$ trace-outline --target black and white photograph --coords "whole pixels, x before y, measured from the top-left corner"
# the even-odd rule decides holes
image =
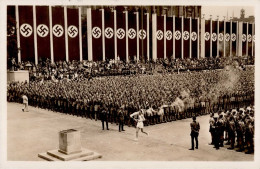
[[[101,168],[169,168],[180,167],[192,168],[199,167],[203,168],[214,167],[259,168],[259,125],[257,113],[257,58],[258,50],[256,44],[258,10],[259,2],[252,0],[247,2],[239,1],[220,1],[220,3],[200,1],[193,3],[184,1],[178,4],[171,1],[99,1],[34,1],[6,1],[1,6],[1,84],[1,135],[1,161],[0,168],[21,168],[54,167]]]

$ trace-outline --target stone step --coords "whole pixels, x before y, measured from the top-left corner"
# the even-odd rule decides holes
[[[48,161],[61,161],[61,160],[47,154],[47,152],[43,153],[39,153],[38,156],[39,157]]]
[[[57,150],[53,150],[47,151],[47,154],[54,157],[59,159],[63,161],[67,161],[82,157],[88,156],[89,155],[93,155],[94,153],[95,152],[86,149],[82,149],[82,151],[78,153],[68,154],[69,155],[60,152],[60,151],[56,149]]]
[[[98,153],[94,152],[94,154],[92,155],[87,156],[83,157],[73,160],[74,161],[87,161],[94,160],[100,158],[102,158],[102,155]]]
[[[88,161],[97,159],[102,157],[102,155],[98,153],[94,152],[93,153],[92,155],[88,155],[83,157],[76,158],[68,161]],[[42,153],[38,154],[38,156],[39,157],[48,161],[64,161],[60,159],[52,156],[53,155],[49,155],[48,153]]]

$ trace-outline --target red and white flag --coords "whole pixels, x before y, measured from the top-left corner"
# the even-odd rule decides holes
[[[19,37],[20,41],[17,43],[20,44],[20,49],[21,61],[28,61],[35,62],[34,43],[34,37],[33,30],[34,32],[33,21],[33,6],[18,6],[18,8],[17,12],[18,16],[17,18],[19,23],[18,26],[19,26],[18,29]]]
[[[49,7],[47,6],[36,6],[36,22],[37,40],[37,50],[38,60],[40,60],[44,61],[48,58],[49,59],[51,59],[50,39],[49,16]]]
[[[52,27],[53,45],[53,53],[54,61],[65,61],[66,59],[66,53],[65,36],[65,32],[64,11],[64,7],[54,6],[56,7],[51,7],[52,11],[51,10],[52,16]]]
[[[68,57],[70,61],[75,60],[80,60],[80,53],[79,36],[79,9],[77,8],[66,8],[67,10],[67,35],[65,36],[68,36],[68,47],[67,45],[68,51]]]

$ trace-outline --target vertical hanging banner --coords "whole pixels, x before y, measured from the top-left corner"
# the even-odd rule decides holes
[[[226,24],[225,41],[225,56],[230,56],[230,43],[231,37],[230,33],[232,33],[230,31],[231,27],[230,26],[230,22],[225,22]]]
[[[231,36],[232,46],[232,56],[236,56],[237,55],[236,50],[237,52],[237,39],[238,41],[237,37],[238,33],[237,30],[237,26],[238,28],[237,22],[232,22],[232,32]]]
[[[253,24],[253,34],[252,38],[253,48],[253,53],[252,53],[254,57],[255,55],[255,24]]]
[[[182,37],[182,32],[181,34],[182,26],[182,18],[175,17],[175,31],[174,35],[175,41],[175,56],[176,60],[178,58],[182,58],[181,54],[182,44],[181,45]]]
[[[101,61],[103,57],[102,49],[103,51],[102,44],[102,11],[98,10],[91,10],[92,28],[92,45],[93,57],[93,61]]]
[[[157,43],[157,58],[159,59],[164,58],[164,32],[163,34],[164,28],[164,16],[157,16],[157,29],[156,33]]]
[[[117,12],[117,18],[116,16],[117,22],[116,21],[117,25],[117,29],[115,33],[117,37],[117,55],[119,56],[120,60],[121,60],[125,61],[126,59],[126,34],[125,27],[126,29],[126,24],[125,20],[126,22],[125,14],[122,12]]]
[[[246,55],[248,53],[246,52],[247,46],[246,48],[247,44],[247,23],[243,23],[242,26],[242,56]]]
[[[134,60],[134,56],[137,56],[137,44],[136,46],[137,41],[136,39],[138,35],[137,36],[136,27],[137,22],[136,15],[137,14],[133,14],[129,12],[128,17],[128,42],[129,56],[129,60]]]
[[[225,36],[224,27],[224,21],[219,21],[219,32],[218,36],[219,44],[219,57],[223,57],[224,55],[224,34]]]
[[[37,40],[38,57],[38,61],[39,60],[45,61],[48,57],[48,59],[51,59],[50,46],[50,38],[49,19],[49,7],[47,6],[36,6],[36,22]]]
[[[212,21],[212,32],[211,36],[212,40],[212,57],[216,57],[217,55],[217,39],[218,37],[217,32],[217,28],[218,24],[217,21]]]
[[[166,31],[165,35],[166,41],[166,57],[169,59],[171,59],[173,55],[173,31],[172,33],[173,29],[173,21],[172,17],[166,17]]]
[[[147,28],[147,16],[145,15],[141,16],[141,13],[138,14],[140,14],[139,21],[139,34],[138,32],[139,38],[139,53],[140,61],[143,58],[146,62],[147,58],[147,33],[148,35]],[[143,17],[143,23],[141,18],[141,17]],[[142,53],[143,51],[143,55],[142,57]]]
[[[64,17],[64,8],[62,7],[52,7],[52,21],[53,45],[54,61],[65,61],[66,59],[66,53],[65,40]]]
[[[106,59],[110,60],[111,59],[115,59],[115,52],[114,35],[115,35],[114,30],[114,12],[113,12],[107,11],[109,12],[105,12],[105,33],[104,31],[105,37],[105,45],[106,45],[105,49]]]
[[[211,36],[210,31],[211,33],[210,26],[210,20],[205,20],[205,32],[204,36],[205,44],[205,57],[210,57],[210,46]]]
[[[184,30],[182,39],[183,37],[184,41],[184,44],[183,42],[184,46],[184,57],[183,57],[184,59],[189,58],[190,44],[189,46],[190,42],[190,39],[189,41],[190,37],[190,19],[188,18],[184,18]]]
[[[192,51],[191,49],[192,53],[192,58],[197,58],[198,56],[197,57],[198,53],[198,34],[197,36],[198,28],[198,22],[197,20],[199,19],[192,19],[192,28],[190,37],[192,41],[191,44],[192,42]]]
[[[252,35],[253,31],[252,33],[253,29],[252,31],[253,27],[252,24],[248,24],[248,33],[247,37],[248,45],[248,56],[253,56],[252,49]]]
[[[18,6],[19,15],[19,25],[20,41],[20,45],[21,51],[20,49],[21,55],[21,61],[30,61],[34,63],[35,60],[34,47],[33,25],[33,7],[31,6]]]
[[[79,61],[80,60],[80,56],[79,49],[80,51],[79,42],[79,29],[82,29],[80,28],[79,27],[79,20],[77,19],[79,14],[78,8],[67,8],[67,19],[68,27],[67,32],[68,32],[66,36],[68,36],[68,49],[69,59],[70,61],[75,60]]]

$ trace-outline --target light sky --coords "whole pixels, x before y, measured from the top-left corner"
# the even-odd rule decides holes
[[[223,17],[224,15],[227,19],[227,14],[229,18],[233,16],[233,12],[234,13],[234,17],[236,17],[240,18],[240,11],[242,8],[245,9],[245,17],[247,17],[251,15],[254,15],[254,6],[202,6],[201,9],[201,15],[205,14],[205,18],[208,19],[210,18],[210,15],[212,15],[212,19],[217,19],[217,16],[219,16],[219,20],[223,20],[224,19]]]

